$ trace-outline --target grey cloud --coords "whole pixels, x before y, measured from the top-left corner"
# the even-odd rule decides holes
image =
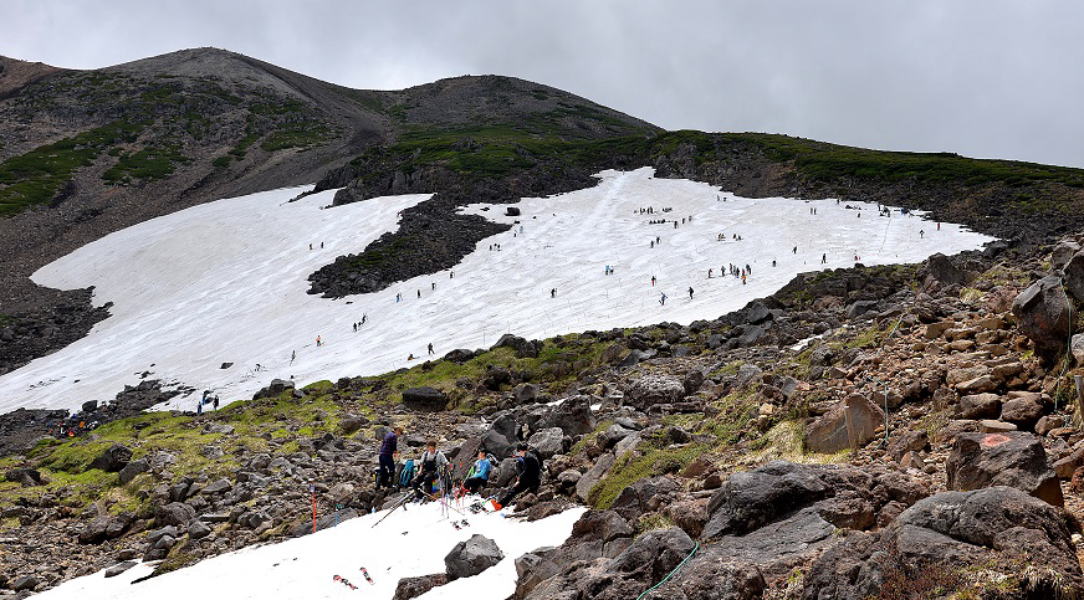
[[[1084,166],[1084,124],[1077,107],[1084,92],[1084,36],[1079,36],[1084,4],[1051,0],[1008,1],[998,0],[795,0],[701,1],[595,0],[451,2],[437,1],[232,1],[213,0],[68,2],[48,0],[7,0],[0,5],[0,54],[70,67],[98,67],[188,47],[208,45],[227,48],[324,79],[355,87],[393,89],[466,73],[502,73],[554,85],[669,128],[778,132],[861,146],[890,149],[936,151]]]

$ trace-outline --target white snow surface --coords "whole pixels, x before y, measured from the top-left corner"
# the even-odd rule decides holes
[[[801,271],[852,266],[856,255],[865,265],[918,262],[937,252],[949,254],[980,247],[991,238],[952,224],[937,225],[916,215],[879,216],[875,205],[773,198],[747,200],[689,180],[655,179],[650,167],[628,172],[603,171],[598,186],[552,197],[522,199],[520,217],[504,217],[504,206],[473,205],[462,210],[516,227],[486,239],[454,269],[405,281],[380,292],[332,300],[306,294],[308,275],[341,254],[357,253],[383,233],[397,228],[398,212],[428,198],[427,194],[384,197],[327,209],[333,190],[289,202],[301,189],[283,189],[212,202],[160,217],[103,237],[40,269],[32,278],[40,284],[61,289],[95,286],[95,303],[113,302],[112,313],[84,338],[0,378],[0,413],[20,407],[77,408],[86,400],[105,401],[149,371],[147,378],[196,387],[196,394],[176,397],[168,408],[192,409],[202,389],[213,389],[225,402],[247,398],[274,378],[293,378],[301,385],[322,379],[376,374],[415,364],[407,355],[425,359],[430,341],[438,357],[455,348],[489,347],[505,332],[535,339],[579,331],[714,318],[776,291]],[[753,268],[747,286],[735,277],[719,277],[729,263]],[[355,335],[351,326],[365,315],[367,321]],[[650,205],[653,216],[638,212]]]
[[[34,597],[44,600],[190,600],[194,598],[244,600],[391,599],[400,578],[445,572],[444,558],[456,544],[478,533],[494,540],[505,556],[499,563],[476,576],[455,580],[419,596],[419,600],[503,600],[514,594],[516,578],[514,559],[537,548],[562,545],[585,510],[577,507],[535,522],[524,522],[492,513],[442,516],[442,506],[436,502],[399,509],[375,528],[371,526],[387,513],[383,511],[342,522],[338,526],[275,544],[253,547],[207,559],[197,564],[131,585],[131,581],[151,574],[154,566],[142,563],[115,577],[106,579],[103,571],[74,579]],[[457,531],[451,523],[465,518],[470,525]],[[357,591],[333,580],[335,574],[347,579]],[[375,583],[369,584],[359,569],[365,567]]]

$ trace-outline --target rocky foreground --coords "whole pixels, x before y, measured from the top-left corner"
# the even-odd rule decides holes
[[[1084,443],[1078,414],[1084,343],[1077,309],[1084,298],[1083,238],[1040,249],[1008,249],[1003,245],[952,258],[936,256],[920,267],[865,267],[801,276],[777,294],[714,321],[597,332],[534,342],[507,336],[489,351],[454,350],[443,359],[384,376],[315,383],[302,390],[280,380],[248,400],[205,415],[123,413],[160,393],[151,383],[130,389],[111,407],[85,407],[105,424],[74,439],[15,440],[13,421],[45,431],[50,416],[14,412],[0,419],[4,440],[0,587],[21,596],[109,566],[119,573],[135,559],[159,561],[158,573],[243,546],[305,534],[310,528],[308,482],[316,482],[322,528],[389,502],[371,483],[378,437],[391,424],[405,425],[408,456],[430,436],[438,439],[461,474],[478,447],[507,460],[512,444],[525,439],[545,457],[547,475],[538,494],[522,497],[516,508],[535,520],[577,503],[591,506],[562,547],[539,549],[517,559],[517,599],[634,598],[681,568],[647,597],[656,599],[761,598],[1076,598],[1084,591],[1080,562]],[[396,598],[410,598],[449,578],[448,573],[403,581]],[[453,555],[492,556],[484,539]],[[511,480],[512,466],[504,460],[491,490]]]

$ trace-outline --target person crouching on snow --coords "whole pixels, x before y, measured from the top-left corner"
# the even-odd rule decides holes
[[[464,486],[469,493],[478,493],[481,488],[485,486],[491,473],[492,465],[484,450],[480,450],[477,458],[464,482]]]
[[[419,474],[412,484],[417,500],[427,496],[431,493],[433,482],[439,478],[439,473],[449,465],[449,461],[441,451],[437,450],[437,444],[435,440],[429,440],[426,445],[426,450],[420,458]]]
[[[541,471],[542,465],[541,460],[535,452],[530,450],[526,443],[520,443],[517,448],[516,468],[519,474],[514,487],[503,495],[498,502],[499,507],[507,506],[517,495],[525,491],[536,492],[541,484]]]

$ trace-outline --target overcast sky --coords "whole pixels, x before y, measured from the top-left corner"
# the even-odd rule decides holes
[[[115,0],[100,1],[2,0],[0,4],[0,54],[67,67],[96,68],[189,47],[220,46],[336,83],[362,88],[395,89],[454,75],[494,73],[516,76],[564,89],[670,129],[777,132],[860,146],[888,149],[950,151],[973,156],[1010,158],[1084,167],[1084,3],[1067,0],[836,0],[660,1],[622,0],[367,1]]]

